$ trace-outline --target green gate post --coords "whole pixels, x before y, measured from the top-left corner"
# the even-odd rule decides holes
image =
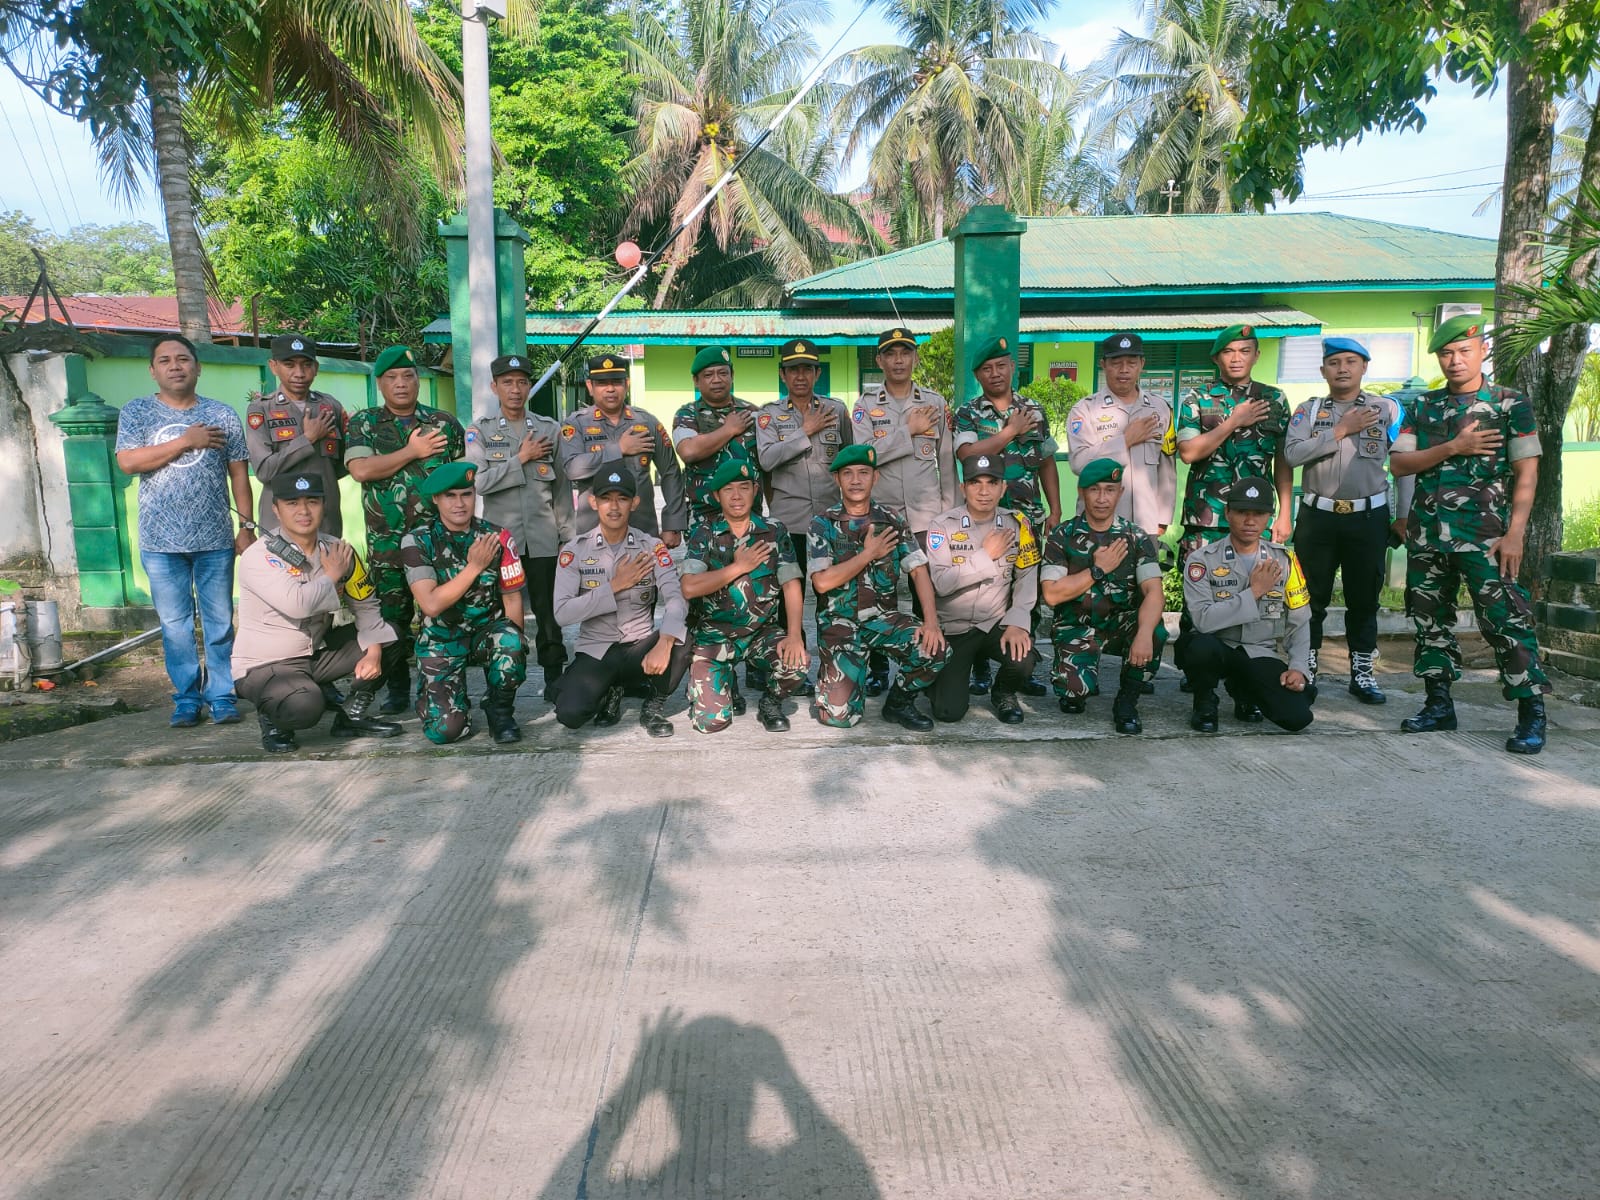
[[[1020,321],[1020,242],[1027,225],[998,204],[973,207],[951,235],[955,250],[954,343],[955,383],[950,402],[957,407],[980,392],[973,376],[971,355],[992,337],[1004,337],[1016,356]]]
[[[526,352],[527,287],[524,248],[532,241],[524,229],[501,209],[495,209],[495,256],[498,344],[496,355]],[[467,221],[464,209],[437,229],[446,242],[453,364],[455,369],[457,415],[465,424],[478,410],[470,377],[471,343],[468,273]],[[487,379],[480,386],[487,397]]]
[[[88,390],[85,358],[75,353],[64,358],[67,383],[67,405],[49,417],[64,433],[64,454],[81,602],[85,607],[114,608],[147,603],[133,583],[133,554],[125,493],[130,480],[115,464],[115,442],[119,411]]]

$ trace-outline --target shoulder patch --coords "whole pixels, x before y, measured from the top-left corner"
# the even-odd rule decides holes
[[[1206,568],[1203,563],[1197,562],[1193,562],[1186,568],[1186,576],[1190,581],[1199,582],[1205,579],[1207,572]]]
[[[670,553],[663,543],[657,541],[652,549],[656,560],[659,565],[665,568],[669,568],[673,565]]]
[[[561,434],[562,439],[570,439],[574,437],[576,433],[576,427],[571,424],[562,425]]]
[[[248,416],[248,424],[253,429],[260,429],[264,423],[265,419],[263,414],[259,412],[251,412]]]
[[[563,550],[558,558],[558,566],[563,568],[571,565],[574,560],[575,556],[573,552],[569,550]]]

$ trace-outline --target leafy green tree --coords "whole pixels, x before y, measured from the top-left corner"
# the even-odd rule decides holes
[[[837,102],[836,121],[845,134],[844,158],[867,151],[869,179],[881,203],[894,204],[910,192],[923,213],[919,222],[937,240],[957,217],[964,201],[977,197],[1013,205],[1028,196],[1029,129],[1047,115],[1043,96],[1056,84],[1060,70],[1044,59],[1046,43],[1028,26],[1052,7],[1044,0],[882,0],[881,6],[898,34],[898,42],[861,47],[842,58],[839,75],[849,83]]]
[[[495,201],[523,226],[532,240],[526,251],[530,304],[542,308],[595,306],[617,275],[611,255],[624,211],[622,180],[630,155],[629,138],[634,127],[631,108],[637,80],[626,71],[624,43],[630,28],[626,19],[602,0],[546,0],[535,23],[492,27],[490,41],[491,132],[502,160],[496,164]],[[451,71],[459,74],[461,51],[460,18],[447,0],[432,0],[417,18],[420,33]]]
[[[914,383],[942,394],[952,406],[959,406],[967,397],[955,394],[955,343],[953,327],[946,327],[937,331],[918,347],[918,362],[913,374]]]
[[[1303,188],[1303,152],[1307,147],[1342,145],[1372,130],[1421,129],[1439,78],[1467,83],[1484,95],[1504,81],[1507,119],[1495,314],[1503,326],[1539,318],[1550,253],[1544,234],[1550,212],[1559,98],[1580,92],[1600,61],[1600,27],[1592,0],[1430,0],[1400,5],[1387,0],[1287,0],[1266,8],[1250,48],[1250,107],[1233,151],[1236,198],[1262,208],[1283,196],[1293,199]],[[1522,574],[1537,588],[1549,553],[1561,546],[1561,434],[1588,345],[1588,326],[1567,324],[1550,334],[1545,351],[1528,354],[1502,377],[1527,392],[1539,419],[1543,455]],[[1577,172],[1578,199],[1568,215],[1573,230],[1599,216],[1588,207],[1600,199],[1600,122],[1591,121]],[[1562,265],[1565,282],[1582,291],[1597,285],[1595,255],[1578,255]]]
[[[43,250],[47,248],[47,235],[36,226],[30,217],[17,210],[0,213],[0,294],[19,294],[25,296],[29,293],[38,275],[38,264],[32,253],[34,249]]]
[[[1250,44],[1260,7],[1256,0],[1143,0],[1140,7],[1141,32],[1122,31],[1089,72],[1100,79],[1104,94],[1084,138],[1094,154],[1119,159],[1116,190],[1136,212],[1166,211],[1169,180],[1177,193],[1170,199],[1175,212],[1224,212],[1232,210],[1230,146],[1238,134],[1247,102],[1246,82]]]
[[[819,50],[812,33],[825,21],[827,8],[816,0],[687,0],[664,17],[637,9],[628,49],[629,68],[640,78],[634,106],[638,129],[625,183],[633,198],[627,228],[663,235],[687,215],[796,93]],[[811,154],[821,117],[810,97],[790,115],[789,124],[745,161],[740,173],[683,232],[668,251],[653,302],[658,309],[677,295],[679,279],[687,264],[711,249],[732,260],[758,256],[778,279],[791,280],[835,265],[830,227],[861,247],[872,244],[873,233],[852,205],[827,191],[826,158]],[[709,285],[725,292],[725,278]],[[686,292],[693,302],[706,293]]]
[[[1085,385],[1064,375],[1051,379],[1047,374],[1034,380],[1025,387],[1018,389],[1019,395],[1036,402],[1042,407],[1052,429],[1064,435],[1067,418],[1073,406],[1090,392]]]
[[[358,344],[365,356],[386,343],[419,341],[421,328],[448,304],[444,249],[435,228],[451,207],[424,164],[414,157],[405,165],[419,207],[414,215],[419,237],[405,237],[395,232],[386,210],[391,198],[370,191],[368,173],[349,157],[343,138],[329,132],[306,131],[299,122],[278,125],[278,135],[244,143],[202,145],[198,174],[201,184],[201,212],[212,237],[212,258],[224,291],[246,297],[258,296],[266,325],[305,332],[320,340]]]
[[[137,222],[110,226],[86,224],[74,228],[66,236],[52,239],[46,254],[50,267],[52,281],[63,294],[142,295],[171,295],[174,283],[169,246],[165,235],[149,223]]]

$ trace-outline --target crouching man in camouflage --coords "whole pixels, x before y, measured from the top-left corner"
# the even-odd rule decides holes
[[[825,725],[850,728],[861,720],[869,652],[878,652],[899,663],[899,674],[885,701],[883,717],[915,732],[933,729],[933,721],[915,708],[915,697],[930,687],[951,654],[939,624],[927,559],[903,517],[871,502],[877,475],[875,450],[868,445],[854,444],[839,451],[831,467],[840,484],[842,502],[813,519],[808,537],[808,569],[817,598],[820,660],[816,701],[818,720]],[[898,610],[895,601],[900,572],[907,572],[921,604],[922,620]]]
[[[481,706],[493,740],[503,745],[521,740],[513,714],[516,691],[526,676],[526,652],[523,634],[524,612],[521,591],[524,575],[518,549],[508,532],[475,517],[474,466],[458,461],[433,470],[418,490],[435,505],[435,515],[412,529],[401,541],[401,556],[407,583],[423,616],[416,646],[422,688],[416,704],[426,738],[444,745],[472,735],[465,670],[472,662],[483,666],[487,690]]]
[[[782,705],[806,677],[807,657],[801,627],[802,599],[801,574],[786,527],[751,513],[759,485],[755,469],[747,461],[729,460],[717,468],[706,485],[720,507],[722,516],[693,526],[680,576],[683,594],[691,603],[691,638],[693,645],[688,690],[693,726],[703,734],[726,728],[747,707],[734,678],[734,666],[742,660],[768,681],[757,710],[762,727],[770,732],[785,732],[791,727]]]

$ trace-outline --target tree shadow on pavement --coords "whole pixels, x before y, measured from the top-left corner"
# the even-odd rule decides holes
[[[1100,1034],[1074,1051],[1078,1070],[1106,1075],[1150,1121],[1150,1150],[1176,1143],[1222,1197],[1434,1197],[1465,1200],[1594,1196],[1600,1160],[1600,898],[1592,879],[1600,838],[1600,741],[1546,755],[1551,781],[1564,780],[1569,804],[1545,809],[1522,801],[1529,769],[1489,745],[1386,737],[1327,746],[1274,746],[1271,757],[1241,741],[1213,743],[1202,766],[1190,747],[1152,742],[1098,767],[1106,786],[1092,795],[1052,782],[1052,751],[1023,750],[1016,768],[1042,782],[1035,794],[984,829],[977,845],[988,860],[1045,885],[1054,912],[1053,958],[1065,998]]]
[[[685,1023],[680,1013],[669,1009],[652,1020],[642,1020],[638,1044],[625,1078],[603,1098],[588,1135],[573,1144],[540,1194],[541,1200],[600,1200],[607,1197],[645,1196],[691,1200],[782,1200],[821,1196],[833,1200],[877,1200],[879,1193],[864,1157],[816,1102],[796,1072],[779,1040],[768,1029],[722,1016],[703,1016]]]

